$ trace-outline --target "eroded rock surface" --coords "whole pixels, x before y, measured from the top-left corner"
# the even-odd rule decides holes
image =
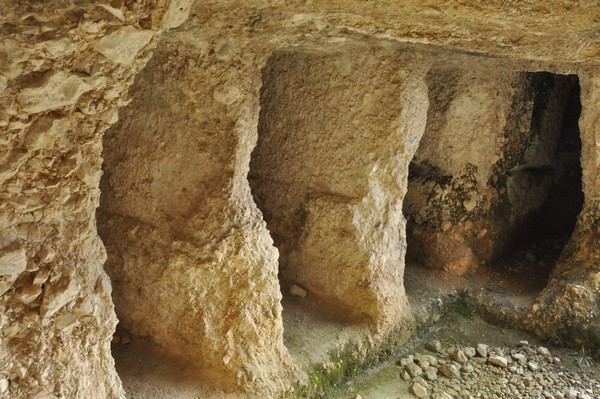
[[[104,4],[73,2],[21,2],[1,1],[0,38],[0,282],[0,397],[20,398],[122,398],[124,394],[110,352],[110,341],[117,322],[111,299],[111,285],[102,268],[106,255],[96,231],[95,210],[99,202],[100,158],[102,134],[116,119],[117,108],[124,104],[128,85],[150,56],[166,12],[171,9],[170,1]],[[119,45],[130,49],[128,63],[119,65],[92,44],[106,40],[119,31]]]
[[[577,73],[581,90],[582,173],[585,203],[573,235],[547,287],[530,313],[529,327],[541,336],[559,335],[564,341],[599,342],[599,178],[600,40],[596,30],[600,9],[594,2],[566,5],[563,1],[471,4],[463,2],[405,2],[401,11],[387,3],[321,0],[283,5],[264,2],[118,1],[84,4],[80,2],[15,2],[1,1],[0,106],[0,390],[14,397],[123,397],[123,391],[112,365],[109,344],[116,322],[111,300],[111,283],[102,268],[106,255],[96,232],[95,208],[99,205],[103,132],[118,120],[118,109],[127,105],[126,91],[151,56],[159,31],[177,27],[160,42],[158,54],[139,78],[121,123],[105,137],[106,171],[100,229],[109,252],[107,267],[115,288],[114,299],[122,324],[136,334],[148,335],[179,355],[217,371],[225,386],[257,390],[272,397],[299,379],[283,345],[277,253],[261,215],[265,214],[280,251],[283,277],[349,311],[353,318],[390,326],[407,314],[402,282],[405,239],[402,199],[407,190],[408,164],[422,136],[446,138],[438,142],[425,140],[417,159],[435,161],[450,179],[451,206],[425,204],[432,212],[429,236],[440,234],[428,256],[437,265],[454,255],[449,272],[472,271],[502,245],[508,230],[504,219],[470,218],[506,203],[527,203],[533,184],[519,184],[519,168],[542,165],[551,148],[534,144],[535,76],[540,71],[554,74],[557,88]],[[255,205],[248,182],[251,154],[258,140],[255,193],[262,212]],[[505,134],[508,123],[529,140],[530,147]],[[563,97],[545,91],[551,109],[560,109]],[[456,156],[435,156],[453,145]],[[513,179],[513,184],[498,185],[498,178]],[[422,196],[439,194],[434,184]],[[272,91],[273,105],[260,95]],[[271,146],[264,139],[272,135],[277,140]],[[259,125],[261,108],[266,126]],[[462,129],[461,135],[442,134]]]

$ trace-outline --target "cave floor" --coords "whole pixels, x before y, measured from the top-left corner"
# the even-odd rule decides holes
[[[425,344],[433,340],[439,340],[443,348],[454,348],[475,347],[480,343],[488,344],[490,348],[503,348],[506,354],[518,351],[519,342],[526,340],[532,349],[541,346],[548,348],[553,357],[557,357],[562,361],[560,366],[549,365],[547,370],[542,370],[543,361],[536,362],[541,366],[539,372],[533,373],[526,369],[522,375],[507,373],[501,375],[491,374],[485,370],[477,370],[467,379],[463,373],[461,377],[451,380],[441,377],[437,381],[437,386],[451,383],[463,389],[462,395],[453,395],[453,397],[477,398],[481,397],[494,398],[544,398],[544,392],[551,393],[553,398],[563,397],[555,395],[569,389],[575,389],[579,395],[572,397],[600,398],[600,368],[596,361],[590,365],[579,364],[582,358],[582,351],[577,349],[560,348],[544,344],[530,335],[514,329],[505,328],[487,323],[481,317],[474,315],[467,317],[455,315],[443,319],[430,328],[424,336],[414,339],[403,348],[399,358],[418,353],[422,354],[437,355],[425,349]],[[364,399],[393,399],[416,398],[411,392],[413,382],[403,380],[401,376],[404,369],[398,365],[396,359],[367,371],[349,382],[331,397],[337,399],[354,399],[359,395]],[[506,381],[500,381],[504,377],[517,385],[530,377],[539,378],[539,374],[546,381],[543,387],[529,389],[520,387],[519,393],[501,391],[507,388],[498,386]],[[493,366],[487,366],[492,372]]]
[[[496,326],[483,321],[479,316],[444,318],[444,303],[452,302],[460,293],[466,293],[469,300],[483,306],[489,313],[499,315],[500,321],[509,322],[522,318],[545,283],[547,270],[541,273],[535,268],[545,268],[541,260],[533,262],[523,253],[517,253],[491,267],[482,267],[474,275],[458,277],[422,267],[416,264],[406,264],[405,285],[415,317],[424,324],[434,324],[424,332],[411,340],[399,352],[419,351],[427,340],[436,338],[446,344],[475,346],[479,343],[502,347],[514,347],[520,340],[528,340],[533,346],[541,343],[521,331]],[[205,371],[196,369],[185,363],[169,357],[167,351],[144,339],[134,338],[127,344],[112,345],[118,371],[129,399],[150,399],[169,398],[196,399],[200,398],[233,399],[245,397],[237,394],[228,394],[214,390],[215,378]],[[328,353],[349,343],[363,339],[368,332],[366,327],[344,323],[322,311],[322,305],[318,300],[310,298],[296,298],[284,293],[283,301],[284,341],[296,363],[306,370],[310,365],[327,363]],[[336,398],[355,398],[358,393],[365,399],[376,399],[414,397],[409,391],[410,383],[399,378],[400,372],[394,360],[363,373],[343,386],[335,394]],[[582,356],[576,349],[549,348],[563,359],[563,368],[578,369],[575,361]],[[600,373],[600,367],[591,367],[597,378]]]
[[[195,368],[186,363],[170,357],[166,350],[146,339],[133,338],[126,344],[113,345],[112,350],[118,373],[123,383],[128,399],[231,399],[246,398],[246,396],[233,393],[225,393],[213,389],[216,379],[205,370]],[[366,326],[348,324],[325,312],[320,301],[309,298],[296,298],[284,292],[283,298],[284,342],[296,364],[305,370],[312,365],[325,363],[329,360],[328,353],[349,343],[361,340],[370,332]]]

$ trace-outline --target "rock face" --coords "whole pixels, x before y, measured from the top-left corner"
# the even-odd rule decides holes
[[[570,6],[560,1],[466,5],[462,2],[404,2],[402,14],[384,2],[318,0],[293,4],[170,1],[46,2],[0,0],[0,332],[0,389],[17,398],[123,398],[108,346],[116,324],[111,292],[120,322],[135,335],[147,335],[179,355],[216,371],[226,388],[240,387],[271,398],[300,378],[284,348],[278,272],[284,284],[298,284],[331,308],[344,310],[351,320],[369,323],[380,336],[409,314],[402,280],[407,246],[403,205],[411,222],[408,249],[431,265],[457,274],[468,273],[494,256],[548,188],[547,179],[533,180],[532,169],[544,169],[555,149],[558,119],[574,87],[581,87],[581,161],[585,202],[572,238],[527,321],[537,334],[579,343],[598,342],[600,327],[600,175],[600,38],[595,30],[600,10],[594,2]],[[98,228],[95,215],[102,191]],[[103,146],[104,176],[100,185]],[[126,92],[135,79],[128,102]]]
[[[236,70],[228,79],[238,85],[252,87],[244,92],[236,86],[227,86],[227,79],[217,79],[196,48],[182,36],[174,35],[159,49],[131,88],[132,102],[123,112],[118,123],[106,133],[104,142],[105,176],[101,188],[103,194],[99,215],[99,231],[108,251],[107,270],[113,282],[116,311],[124,328],[137,335],[148,336],[174,353],[209,367],[223,376],[222,387],[251,385],[272,386],[282,391],[281,375],[289,368],[287,351],[284,347],[279,285],[277,279],[277,253],[258,210],[254,204],[243,170],[247,167],[256,134],[258,103],[256,73]]]
[[[486,263],[498,256],[508,245],[513,244],[518,232],[525,229],[533,216],[542,208],[552,186],[561,175],[563,166],[557,158],[557,148],[567,105],[578,85],[575,76],[560,76],[543,73],[514,72],[510,70],[482,71],[470,66],[467,70],[432,69],[428,74],[430,104],[426,131],[412,164],[407,198],[404,205],[410,221],[409,240],[412,256],[429,266],[459,275],[474,271],[482,263]]]
[[[259,208],[263,211],[280,253],[280,272],[284,280],[298,282],[333,307],[342,309],[354,319],[375,322],[397,322],[406,309],[401,270],[397,260],[404,258],[404,220],[401,203],[405,193],[406,168],[416,149],[415,145],[423,133],[427,104],[422,65],[405,54],[382,48],[369,51],[361,46],[341,54],[275,53],[263,73],[258,143],[251,162],[249,179]]]
[[[111,299],[111,284],[103,269],[106,254],[96,230],[95,209],[98,205],[102,139],[102,134],[116,119],[116,109],[124,104],[128,85],[150,56],[163,22],[163,14],[171,8],[171,1],[141,2],[126,7],[121,1],[103,6],[78,2],[21,2],[1,1],[0,56],[0,223],[0,375],[2,394],[12,398],[121,398],[124,394],[110,352],[110,341],[117,322]],[[128,48],[130,56],[127,63],[118,63],[109,56],[107,39],[113,36],[119,31],[119,46]],[[105,51],[99,51],[93,43],[105,43]]]

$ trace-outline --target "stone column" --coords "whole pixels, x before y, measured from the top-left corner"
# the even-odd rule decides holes
[[[256,142],[256,128],[259,110],[260,64],[240,59],[250,50],[226,44],[202,38],[185,31],[167,35],[153,58],[132,87],[132,103],[123,110],[121,121],[106,134],[104,145],[105,177],[101,186],[103,198],[99,213],[100,231],[108,250],[107,270],[113,281],[116,310],[124,328],[137,335],[149,336],[168,350],[215,373],[222,386],[230,389],[239,386],[258,389],[267,397],[283,389],[283,375],[291,369],[283,338],[281,298],[277,276],[277,251],[250,193],[247,177],[250,154]]]
[[[281,252],[280,267],[285,286],[296,283],[306,289],[310,295],[323,300],[323,308],[353,320],[383,326],[395,325],[408,311],[403,282],[405,243],[402,203],[406,190],[408,166],[424,130],[428,101],[422,60],[417,56],[372,47],[367,50],[360,46],[339,52],[281,52],[273,56],[264,72],[259,142],[251,163],[251,183],[255,197]]]

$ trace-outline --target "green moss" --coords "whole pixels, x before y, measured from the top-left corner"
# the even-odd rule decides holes
[[[412,320],[407,320],[387,335],[380,343],[369,349],[361,348],[360,344],[348,344],[342,349],[334,351],[329,354],[329,361],[325,364],[316,365],[307,370],[308,380],[306,384],[296,383],[291,391],[284,393],[283,398],[290,399],[318,399],[331,398],[334,392],[338,391],[343,384],[367,369],[388,360],[397,355],[402,345],[409,341],[415,335],[415,326]]]

